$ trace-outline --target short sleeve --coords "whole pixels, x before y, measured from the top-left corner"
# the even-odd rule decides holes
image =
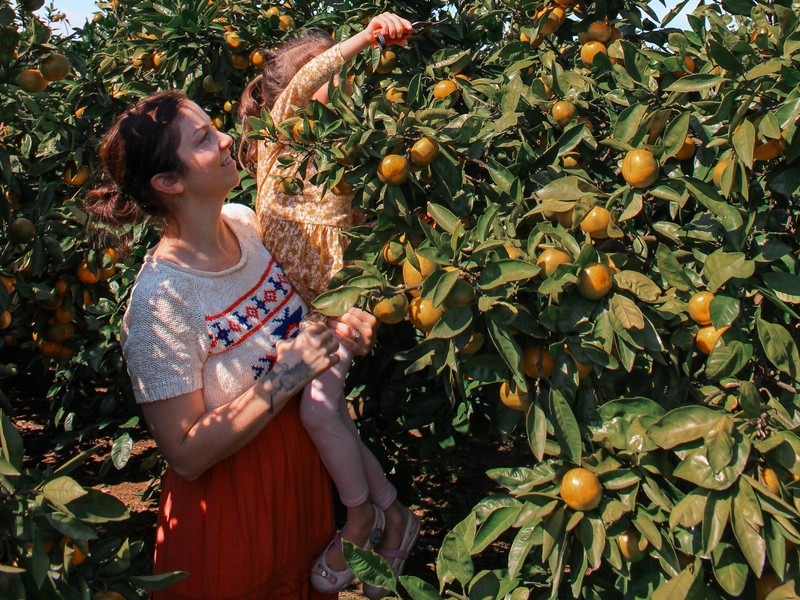
[[[121,342],[136,401],[142,403],[171,398],[195,391],[203,386],[202,371],[207,354],[207,332],[203,318],[198,306],[198,293],[190,283],[176,286],[174,282],[162,281],[154,284],[140,274],[139,278],[123,320]]]

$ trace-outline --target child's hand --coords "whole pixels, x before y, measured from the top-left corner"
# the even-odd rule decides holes
[[[410,21],[392,13],[386,12],[374,17],[367,26],[366,31],[370,35],[370,40],[374,40],[377,34],[383,35],[387,46],[394,44],[404,46],[408,44],[406,37],[411,34],[412,26]]]

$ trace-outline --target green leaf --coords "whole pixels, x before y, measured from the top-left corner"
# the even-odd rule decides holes
[[[46,499],[59,505],[63,506],[87,494],[87,491],[73,479],[63,475],[44,484],[42,491]]]
[[[502,259],[486,266],[482,272],[478,283],[481,288],[487,290],[509,283],[516,281],[521,281],[530,279],[536,276],[540,270],[539,266],[520,260],[506,259]]]
[[[592,196],[596,196],[600,194],[600,190],[587,180],[574,176],[569,176],[556,179],[534,194],[540,202],[551,201],[576,201],[588,195]]]
[[[689,406],[678,408],[670,411],[649,428],[647,433],[660,448],[669,449],[704,437],[714,432],[714,427],[721,425],[721,419],[725,419],[724,413],[702,406]]]
[[[724,591],[734,597],[741,597],[747,582],[747,578],[749,570],[743,557],[734,545],[724,542],[718,545],[711,554],[712,564],[714,574],[717,581]]]
[[[733,456],[734,441],[731,435],[733,427],[733,421],[728,417],[721,418],[721,425],[715,427],[714,432],[706,437],[707,452],[709,465],[715,474],[720,472],[731,463]]]
[[[735,484],[743,471],[749,456],[751,445],[750,440],[737,431],[733,431],[735,443],[733,450],[733,459],[731,464],[716,473],[710,466],[705,447],[701,447],[687,452],[684,458],[673,471],[674,476],[683,479],[703,488],[715,490],[725,490]]]
[[[343,315],[357,304],[363,292],[364,291],[356,287],[345,286],[334,290],[324,292],[313,301],[314,308],[324,315],[330,317],[337,317]]]
[[[740,309],[739,300],[728,296],[716,295],[710,305],[710,314],[712,323],[717,329],[731,325],[739,315]]]
[[[693,565],[689,565],[684,569],[675,577],[660,585],[654,591],[652,595],[652,600],[685,600],[694,597],[692,592],[698,584],[698,582],[702,583],[702,576],[703,572],[702,565],[698,557]]]
[[[646,302],[654,302],[658,300],[661,295],[661,289],[647,276],[636,271],[628,270],[624,270],[614,274],[614,283],[619,289],[630,291],[640,299]]]
[[[649,109],[647,105],[643,104],[633,104],[622,111],[614,125],[613,138],[622,142],[630,143],[639,129]]]
[[[757,317],[756,323],[759,340],[769,361],[777,368],[797,381],[800,374],[800,353],[790,333],[782,325],[769,323]]]
[[[737,340],[733,340],[723,345],[716,345],[712,350],[706,362],[706,374],[710,379],[718,381],[724,378],[734,376],[749,362],[752,357],[752,344],[741,342]]]
[[[755,263],[751,260],[747,260],[745,254],[740,252],[728,253],[722,250],[718,250],[707,257],[703,271],[703,273],[708,282],[709,290],[714,293],[727,282],[733,278],[746,279],[752,276],[755,271]]]
[[[130,458],[133,444],[132,438],[126,431],[114,439],[111,454],[112,462],[117,469],[122,469],[127,463]]]
[[[692,282],[685,273],[685,269],[674,256],[671,250],[663,244],[659,244],[656,253],[656,258],[659,272],[666,283],[671,286],[681,291],[689,291],[693,289]]]
[[[694,92],[706,90],[718,85],[726,80],[719,75],[701,74],[691,74],[680,78],[667,87],[665,91],[676,92]]]
[[[739,392],[740,404],[746,417],[751,419],[761,417],[761,397],[757,387],[751,381],[741,381],[739,387]]]
[[[679,526],[690,529],[696,526],[702,522],[706,511],[706,507],[709,500],[709,492],[699,489],[687,493],[676,505],[669,515],[669,519],[670,529],[674,529]]]
[[[427,211],[436,222],[437,225],[449,233],[453,233],[457,225],[461,223],[458,217],[445,207],[440,205],[429,202],[427,205]]]
[[[749,120],[744,120],[735,132],[733,136],[733,144],[738,156],[748,168],[752,168],[753,164],[753,153],[755,145],[755,139],[756,133],[755,128]]]
[[[407,575],[402,575],[398,578],[403,587],[409,594],[412,600],[440,600],[441,597],[435,587],[416,577]]]
[[[189,572],[176,571],[154,575],[130,575],[131,582],[147,591],[152,591],[164,589],[189,576]]]
[[[470,554],[478,554],[482,552],[500,536],[513,526],[522,509],[522,505],[507,507],[501,508],[491,513],[487,519],[482,523],[475,538]]]
[[[447,533],[442,543],[436,563],[436,572],[441,586],[455,580],[465,585],[473,578],[474,568],[469,552],[473,544],[476,528],[476,516],[473,511],[452,530]]]
[[[779,299],[785,302],[795,304],[800,304],[800,276],[778,272],[769,272],[762,275],[766,287],[772,290]]]
[[[579,426],[574,414],[566,399],[560,391],[551,387],[550,396],[550,411],[554,418],[553,426],[557,437],[562,446],[562,449],[565,453],[565,458],[576,464],[581,464],[582,444]]]
[[[86,494],[70,502],[67,508],[72,512],[74,516],[88,523],[103,523],[111,521],[122,521],[129,518],[130,514],[126,505],[114,496],[95,489],[90,488],[86,490]]]
[[[641,311],[632,300],[620,294],[616,294],[612,296],[610,303],[610,308],[613,314],[622,326],[627,330],[635,329],[638,330],[643,330],[645,326],[644,317]]]
[[[691,113],[687,111],[683,112],[668,125],[665,131],[664,136],[662,160],[676,155],[683,145],[688,135],[691,117]]]
[[[360,580],[366,583],[392,591],[397,592],[397,579],[389,563],[377,553],[362,548],[342,538],[342,553],[348,565]]]
[[[23,462],[24,452],[22,439],[18,431],[10,419],[6,416],[5,411],[0,410],[0,445],[2,449],[2,455],[11,465],[15,469],[19,472],[23,467]]]
[[[752,524],[739,513],[737,501],[738,495],[734,497],[734,509],[731,514],[732,528],[740,549],[751,568],[758,578],[760,577],[763,571],[766,555],[766,543]]]

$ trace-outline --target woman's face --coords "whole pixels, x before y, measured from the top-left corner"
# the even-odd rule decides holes
[[[194,101],[183,102],[179,110],[178,125],[180,136],[178,155],[185,168],[180,177],[184,187],[184,194],[191,196],[219,196],[223,199],[239,182],[239,173],[236,163],[231,154],[232,138],[216,128],[206,113]]]

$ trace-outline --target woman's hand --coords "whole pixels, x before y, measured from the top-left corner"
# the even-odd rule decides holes
[[[336,354],[338,343],[331,332],[324,323],[314,323],[302,329],[298,335],[290,341],[281,341],[276,344],[277,359],[268,376],[273,380],[274,391],[286,392],[290,395],[298,391],[318,375],[340,360]]]
[[[351,308],[348,312],[336,319],[328,319],[328,325],[335,334],[340,343],[356,355],[363,356],[369,353],[375,343],[378,321],[372,314],[357,308]]]
[[[410,21],[392,13],[387,12],[378,15],[370,21],[365,30],[368,34],[370,43],[372,43],[374,38],[377,33],[381,33],[389,44],[395,44],[405,46],[409,43],[405,38],[412,31],[412,26]]]

